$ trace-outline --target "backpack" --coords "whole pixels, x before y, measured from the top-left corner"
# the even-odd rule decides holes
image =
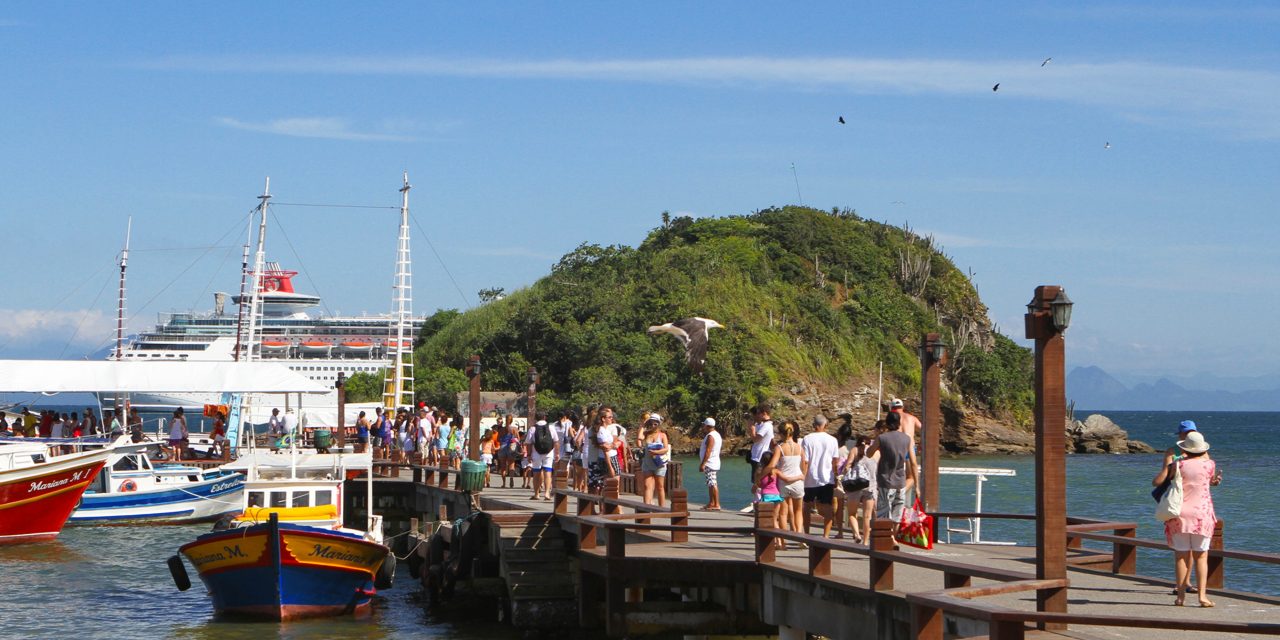
[[[541,423],[535,426],[535,435],[533,444],[535,451],[541,455],[545,455],[551,452],[554,448],[554,440],[550,431],[549,424]]]

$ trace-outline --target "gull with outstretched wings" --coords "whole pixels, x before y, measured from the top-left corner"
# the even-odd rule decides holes
[[[647,331],[649,334],[666,333],[676,337],[684,346],[687,364],[697,373],[701,373],[705,364],[710,328],[724,328],[721,324],[713,320],[699,317],[691,317],[659,325],[650,326]]]

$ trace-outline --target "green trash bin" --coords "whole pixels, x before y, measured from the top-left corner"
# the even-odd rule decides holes
[[[461,476],[460,487],[463,491],[478,492],[482,490],[484,486],[484,478],[487,467],[484,463],[478,461],[468,460],[463,460],[461,464]]]
[[[333,443],[333,439],[331,431],[327,429],[316,429],[314,432],[314,444],[316,449],[329,449]]]

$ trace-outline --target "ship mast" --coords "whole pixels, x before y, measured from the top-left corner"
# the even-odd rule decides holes
[[[408,195],[411,188],[405,171],[403,178],[402,197],[393,297],[394,324],[389,333],[390,346],[388,354],[391,365],[384,380],[383,409],[393,410],[398,406],[410,406],[413,401],[413,382],[412,271],[410,254],[409,215]]]
[[[131,232],[131,215],[128,219],[125,244],[120,256],[119,265],[120,269],[117,315],[116,347],[114,356],[114,360],[119,361],[123,359],[124,343],[126,299],[126,273]]]
[[[245,342],[245,361],[252,361],[254,357],[254,344],[256,340],[262,313],[262,306],[260,294],[263,282],[263,273],[265,260],[264,247],[267,222],[267,214],[268,204],[271,197],[269,193],[270,180],[267,176],[263,195],[259,196],[261,202],[258,208],[259,218],[258,233],[250,294],[248,333]]]
[[[248,230],[245,243],[242,248],[242,256],[240,292],[237,314],[237,325],[236,342],[234,354],[234,360],[238,362],[244,349],[248,348],[248,342],[245,330],[246,301],[248,300],[247,285],[249,274],[249,253],[250,249],[249,240],[252,234],[253,223],[251,214],[248,223]]]

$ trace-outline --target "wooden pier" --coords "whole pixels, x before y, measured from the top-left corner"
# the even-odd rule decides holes
[[[602,496],[567,490],[563,471],[557,473],[553,501],[531,500],[529,489],[488,488],[474,494],[459,490],[457,470],[409,465],[391,482],[412,484],[423,514],[437,514],[445,524],[436,536],[415,532],[411,566],[433,594],[486,595],[500,599],[508,619],[519,628],[563,631],[573,628],[615,637],[650,635],[778,635],[789,640],[811,634],[847,640],[1041,637],[1157,639],[1280,636],[1280,598],[1223,589],[1223,558],[1277,564],[1280,555],[1223,549],[1221,534],[1215,537],[1210,575],[1215,608],[1172,606],[1172,581],[1134,575],[1137,547],[1167,549],[1162,541],[1136,539],[1136,524],[1068,517],[1066,540],[1068,575],[1066,579],[1036,579],[1034,547],[938,544],[931,552],[895,547],[887,521],[877,521],[868,545],[773,529],[770,505],[760,505],[751,513],[705,511],[687,503],[683,489],[671,492],[672,502],[662,509],[620,492],[618,479],[609,480]],[[1068,612],[1038,611],[1037,600],[1047,591],[1067,594]],[[1031,519],[1035,516],[983,513],[981,517]]]

